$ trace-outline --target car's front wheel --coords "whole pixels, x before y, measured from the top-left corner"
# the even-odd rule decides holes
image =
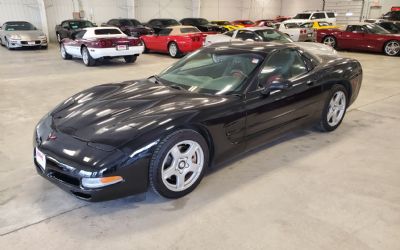
[[[150,165],[149,176],[150,185],[154,191],[164,197],[173,199],[182,197],[194,190],[203,177],[209,161],[209,151],[207,143],[201,134],[191,129],[184,129],[175,132],[169,135],[158,144],[153,154]]]
[[[386,43],[384,49],[384,53],[389,56],[395,56],[399,54],[400,52],[400,43],[397,41],[393,40]]]
[[[344,117],[347,110],[348,100],[348,94],[346,88],[342,85],[337,84],[332,87],[325,103],[319,125],[320,129],[325,132],[329,132],[335,130],[341,123]]]
[[[86,66],[94,66],[96,64],[96,60],[91,56],[88,49],[86,48],[88,47],[83,47],[82,50],[82,57],[83,61]]]
[[[323,40],[323,44],[330,46],[333,48],[336,48],[337,45],[336,38],[332,36],[326,36]]]
[[[126,63],[134,63],[136,61],[137,57],[138,56],[132,55],[134,56],[124,56],[124,59]]]

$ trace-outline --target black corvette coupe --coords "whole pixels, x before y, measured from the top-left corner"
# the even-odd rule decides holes
[[[195,189],[209,166],[217,164],[243,152],[263,144],[290,130],[317,123],[323,131],[334,131],[344,118],[346,110],[355,100],[359,92],[362,79],[362,68],[357,60],[330,56],[313,55],[292,44],[234,42],[216,44],[199,50],[185,57],[161,73],[144,80],[102,85],[88,89],[69,98],[43,117],[36,127],[34,135],[34,160],[38,173],[77,197],[91,201],[111,199],[132,194],[145,192],[149,186],[157,193],[168,198],[180,198]]]

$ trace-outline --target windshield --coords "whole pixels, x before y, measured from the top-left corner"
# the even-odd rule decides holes
[[[36,30],[36,27],[31,24],[27,22],[11,22],[6,24],[6,31],[15,31],[32,30]]]
[[[96,34],[94,35],[112,35],[121,34],[121,32],[117,29],[96,29],[94,33]]]
[[[142,25],[138,20],[134,19],[129,19],[129,20],[132,24],[134,26],[138,26]]]
[[[249,20],[245,20],[241,22],[244,24],[248,24],[246,25],[250,24],[254,24],[255,23]]]
[[[312,14],[300,13],[302,14],[298,14],[294,17],[292,18],[295,19],[309,19],[311,15]]]
[[[69,24],[72,30],[73,29],[81,29],[90,27],[94,27],[94,26],[91,22],[87,21],[72,21],[70,22],[69,23]]]
[[[390,34],[390,32],[383,28],[378,25],[374,24],[368,24],[364,25],[365,29],[366,27],[368,31],[375,34]]]
[[[198,25],[205,25],[209,24],[208,20],[201,18],[199,19],[195,19],[194,22],[195,23]]]
[[[203,49],[191,54],[163,72],[161,73],[159,77],[163,84],[170,86],[176,86],[181,87],[191,92],[200,93],[205,93],[217,95],[225,95],[239,92],[244,86],[245,81],[249,78],[258,66],[263,62],[265,55],[255,52],[251,52],[240,50],[231,50]]]
[[[275,41],[286,43],[294,42],[284,34],[280,32],[273,29],[267,29],[265,30],[259,30],[255,31],[256,34],[260,36],[264,42]]]
[[[299,28],[300,27],[299,24],[295,23],[288,23],[284,24],[287,29],[295,28]]]
[[[231,23],[227,21],[212,21],[211,23],[219,25],[231,25]]]
[[[165,20],[161,20],[161,23],[166,26],[173,26],[180,25],[180,23],[173,19],[169,19]]]

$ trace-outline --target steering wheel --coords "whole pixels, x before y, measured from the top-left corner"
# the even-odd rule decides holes
[[[232,71],[231,69],[230,75],[236,78],[245,78],[248,76],[240,70],[238,69],[233,69]]]

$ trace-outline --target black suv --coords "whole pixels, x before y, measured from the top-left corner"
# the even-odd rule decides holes
[[[221,33],[227,31],[225,28],[220,27],[217,25],[211,23],[207,20],[203,18],[185,18],[180,21],[182,24],[183,25],[188,25],[197,27],[200,31],[205,32],[216,32]]]
[[[151,28],[155,31],[158,31],[162,29],[167,27],[181,25],[177,20],[173,19],[163,19],[159,18],[161,19],[152,19],[145,25]]]
[[[384,17],[381,18],[393,21],[400,21],[400,11],[391,11],[389,12],[382,16]]]
[[[137,20],[135,19],[112,19],[105,23],[101,25],[104,26],[112,26],[120,28],[122,32],[129,36],[138,37],[143,36],[141,35],[146,35],[154,33],[154,31],[150,28],[145,26]]]

